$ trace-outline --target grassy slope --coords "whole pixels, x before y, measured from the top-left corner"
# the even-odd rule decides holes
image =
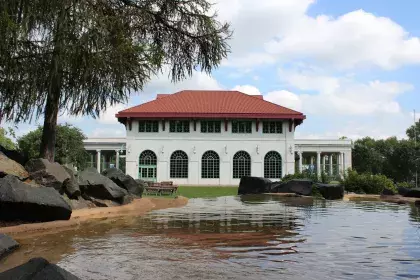
[[[182,187],[182,186],[178,188],[178,195],[180,195],[189,198],[196,198],[213,197],[228,196],[232,196],[237,195],[238,189],[238,187],[186,187]]]

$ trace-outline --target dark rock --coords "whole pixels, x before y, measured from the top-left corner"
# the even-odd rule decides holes
[[[342,199],[344,196],[344,187],[340,185],[322,184],[319,183],[315,185],[316,190],[318,190],[321,195],[326,199],[331,200],[338,199]]]
[[[29,173],[24,169],[22,165],[21,165],[17,162],[9,158],[4,154],[0,152],[0,178],[5,176],[8,175],[12,175],[17,177],[21,180],[25,180],[29,177]]]
[[[120,206],[121,204],[114,201],[109,200],[105,200],[96,198],[92,198],[92,200],[91,200],[94,205],[98,207],[109,207]]]
[[[28,160],[28,159],[27,155],[16,150],[10,150],[0,145],[0,153],[2,153],[7,157],[12,160],[18,163],[23,166],[25,165]]]
[[[128,196],[124,196],[121,202],[122,205],[130,204],[136,197],[132,195],[126,195]]]
[[[0,233],[0,259],[4,257],[11,252],[19,247],[19,242],[18,244],[15,240],[8,236]]]
[[[79,186],[84,197],[86,200],[86,196],[107,200],[121,201],[124,196],[128,194],[126,190],[120,187],[116,184],[110,179],[100,174],[96,170],[88,169],[81,172],[78,177],[79,181]]]
[[[116,184],[120,187],[123,188],[128,191],[128,193],[141,197],[144,190],[144,185],[142,184],[137,183],[131,176],[127,175],[122,171],[116,168],[110,168],[103,171],[102,174],[103,175],[110,179]]]
[[[26,165],[26,170],[30,173],[30,177],[37,183],[44,186],[53,188],[59,191],[61,191],[63,183],[66,179],[70,178],[70,176],[63,166],[57,163],[52,163],[45,159],[30,159]]]
[[[68,220],[70,217],[72,212],[71,208],[55,189],[44,187],[33,187],[20,181],[16,177],[9,175],[0,180],[0,220],[10,221],[17,220],[35,222],[40,222],[58,220]]]
[[[412,189],[408,189],[408,192],[403,196],[405,197],[409,197],[420,198],[420,188],[414,188]]]
[[[81,279],[65,270],[54,264],[49,263],[48,261],[42,258],[33,258],[26,263],[6,271],[0,274],[0,279],[21,280],[79,280]]]
[[[97,206],[90,200],[85,200],[84,198],[80,197],[79,197],[76,199],[71,199],[65,194],[62,195],[62,196],[65,201],[70,205],[72,210],[83,209],[90,208],[94,208]]]
[[[415,202],[415,206],[418,207],[420,207],[420,200],[416,200]]]
[[[404,196],[405,196],[406,192],[407,194],[410,189],[403,187],[398,187],[398,194]]]
[[[382,195],[389,195],[387,196],[391,195],[395,195],[396,194],[393,190],[385,188],[382,192]]]
[[[272,183],[269,179],[257,177],[252,177],[246,176],[241,178],[238,191],[238,195],[251,194],[259,194],[269,192]]]
[[[67,178],[63,183],[63,188],[64,192],[68,195],[69,198],[74,199],[78,198],[81,194],[81,193],[77,179],[73,178]]]
[[[277,193],[293,193],[302,195],[309,196],[312,194],[312,189],[313,181],[308,179],[294,179],[287,182],[275,182],[271,185],[270,190],[270,192]]]

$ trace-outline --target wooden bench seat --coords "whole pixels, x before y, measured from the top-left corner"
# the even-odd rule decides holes
[[[166,194],[171,195],[177,192],[179,186],[173,185],[173,182],[162,182],[158,183],[156,182],[152,182],[145,188],[146,194],[164,195]]]

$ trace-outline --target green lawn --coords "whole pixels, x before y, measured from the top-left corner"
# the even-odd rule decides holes
[[[226,196],[232,196],[237,195],[238,189],[238,187],[202,187],[180,186],[178,189],[178,195],[183,196],[189,198],[204,198]]]

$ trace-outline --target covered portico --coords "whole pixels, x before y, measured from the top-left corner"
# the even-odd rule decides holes
[[[90,160],[88,166],[97,168],[98,172],[111,167],[115,167],[125,171],[125,158],[126,154],[125,150],[125,146],[126,138],[89,138],[84,140],[84,144],[85,148],[90,155]]]
[[[296,171],[301,173],[306,171],[317,174],[319,177],[323,173],[329,176],[334,176],[341,177],[347,169],[352,167],[352,161],[351,157],[352,147],[352,141],[349,139],[331,140],[297,139],[295,142],[295,150],[297,155],[296,160]]]

